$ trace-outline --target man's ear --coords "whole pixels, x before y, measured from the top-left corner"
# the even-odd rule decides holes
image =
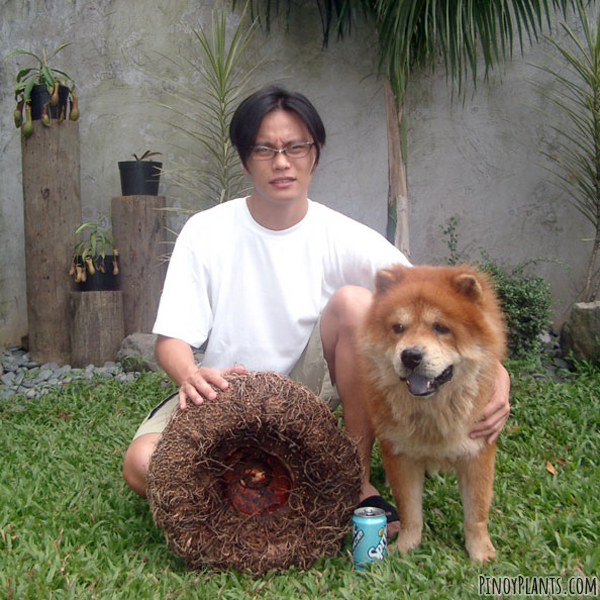
[[[315,156],[315,161],[313,165],[311,170],[311,174],[314,173],[318,165],[318,159],[316,153]],[[319,151],[321,151],[322,147],[323,146],[319,146]]]

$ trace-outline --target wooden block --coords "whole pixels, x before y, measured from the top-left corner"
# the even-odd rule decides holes
[[[73,367],[81,368],[91,364],[102,367],[106,361],[114,361],[124,338],[123,301],[122,291],[71,292],[70,296],[73,321],[70,334],[71,344],[71,363]]]
[[[120,259],[119,264],[122,284],[125,336],[135,332],[150,333],[155,320],[166,271],[166,264],[164,256],[168,250],[165,243],[166,237],[166,201],[164,196],[121,196],[112,198],[111,209],[112,228],[115,244],[119,251]]]

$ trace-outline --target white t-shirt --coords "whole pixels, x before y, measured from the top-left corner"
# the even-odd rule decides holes
[[[320,314],[330,297],[339,287],[349,284],[372,288],[375,270],[398,262],[409,264],[404,255],[377,232],[323,205],[309,200],[308,212],[302,221],[287,230],[276,231],[263,228],[251,216],[245,198],[238,198],[196,214],[187,221],[178,238],[170,261],[153,333],[181,339],[198,348],[208,339],[203,365],[220,368],[241,364],[251,370],[269,370],[288,375],[302,353]]]

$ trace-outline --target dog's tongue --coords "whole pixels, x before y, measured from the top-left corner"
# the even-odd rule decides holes
[[[429,395],[435,391],[435,387],[432,381],[421,375],[413,373],[406,379],[410,393],[414,396],[425,396]]]

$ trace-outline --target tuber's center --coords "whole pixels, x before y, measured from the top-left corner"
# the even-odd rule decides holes
[[[243,447],[230,452],[225,459],[226,468],[223,474],[223,478],[225,482],[225,494],[231,506],[239,512],[248,515],[258,515],[275,512],[287,504],[293,480],[287,467],[280,458],[257,447]]]

